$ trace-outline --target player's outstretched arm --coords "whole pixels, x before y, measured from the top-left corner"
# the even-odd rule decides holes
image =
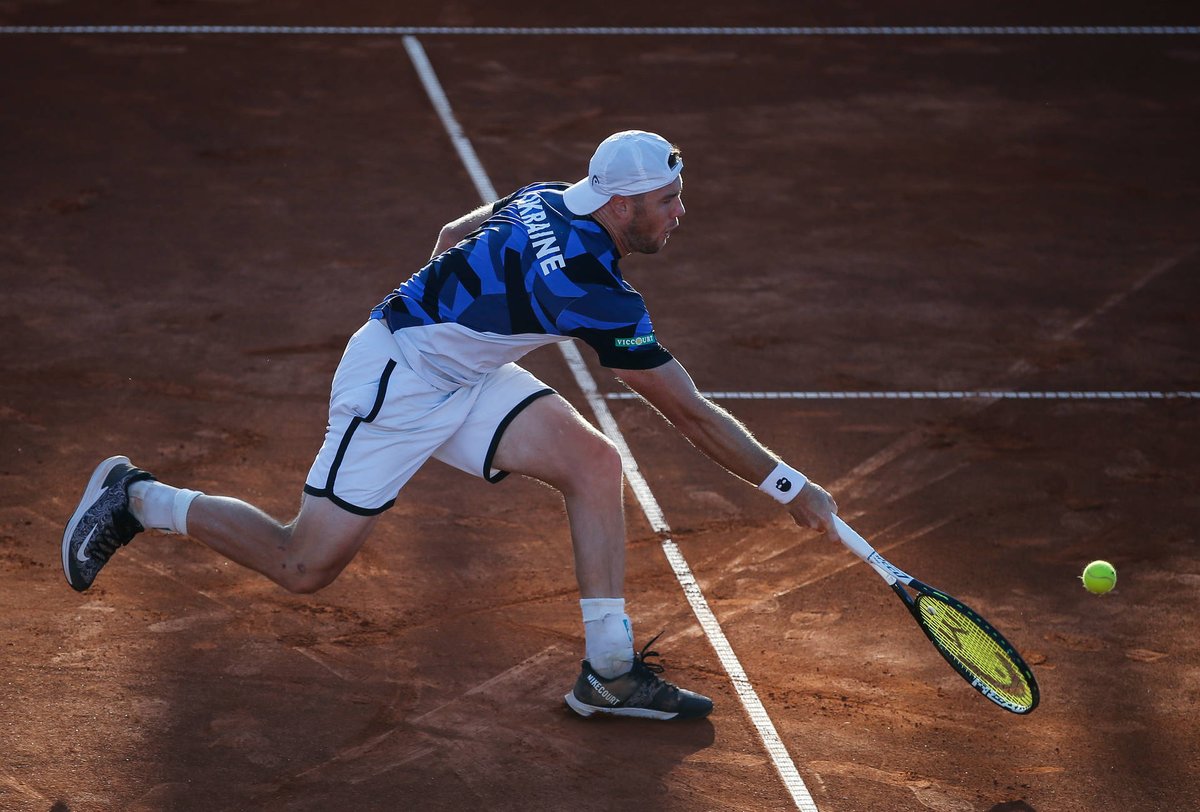
[[[493,213],[493,204],[486,204],[443,226],[440,232],[431,257],[436,257],[455,245],[472,232],[479,228]]]
[[[673,360],[661,366],[648,370],[622,370],[619,375],[625,383],[653,406],[693,444],[709,457],[737,476],[756,486],[763,482],[780,464],[779,458],[759,442],[745,426],[727,411],[701,395],[690,376],[678,361]],[[816,483],[807,481],[795,498],[786,506],[799,525],[835,534],[832,518],[838,507],[830,495]]]

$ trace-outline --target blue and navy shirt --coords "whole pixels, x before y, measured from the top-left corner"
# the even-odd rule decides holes
[[[443,378],[467,382],[544,344],[577,338],[594,348],[602,365],[617,369],[650,369],[668,362],[672,356],[658,342],[642,296],[622,278],[614,243],[602,226],[590,216],[572,215],[562,199],[566,183],[534,183],[495,203],[492,216],[477,230],[433,260],[394,291],[372,311],[372,317],[380,319],[435,366]]]

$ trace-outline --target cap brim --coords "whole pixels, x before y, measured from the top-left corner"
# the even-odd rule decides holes
[[[580,215],[591,214],[608,202],[611,196],[602,195],[594,191],[591,187],[590,179],[586,177],[564,190],[564,201],[567,207],[573,214]]]

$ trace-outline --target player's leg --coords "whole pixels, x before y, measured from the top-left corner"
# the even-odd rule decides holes
[[[265,575],[292,592],[312,592],[330,583],[351,560],[368,535],[377,517],[356,515],[323,498],[305,495],[298,517],[284,525],[249,503],[228,497],[210,496],[161,484],[149,473],[132,466],[126,457],[113,457],[99,465],[63,535],[63,564],[67,580],[78,592],[87,589],[115,551],[147,527],[188,535],[233,561]]]
[[[564,498],[570,530],[584,626],[587,661],[604,677],[613,678],[629,671],[634,662],[633,630],[624,602],[625,535],[621,458],[612,443],[588,423],[562,397],[555,395],[534,401],[510,422],[497,443],[493,464],[500,469],[533,477],[556,488]]]
[[[453,396],[431,390],[403,364],[398,348],[386,327],[372,321],[352,336],[334,377],[326,439],[310,470],[299,516],[284,525],[252,505],[238,499],[205,495],[164,485],[123,457],[109,458],[96,469],[63,536],[63,564],[68,582],[77,590],[86,590],[113,553],[146,527],[192,536],[223,555],[266,576],[293,592],[312,592],[331,582],[363,544],[378,515],[390,507],[401,487],[440,443],[437,425],[422,424],[423,431],[405,431],[432,413],[454,409]],[[451,419],[447,434],[458,424]]]
[[[187,534],[229,559],[264,575],[291,592],[312,593],[331,583],[350,562],[366,540],[378,517],[358,515],[347,511],[325,498],[305,494],[298,516],[289,524],[282,524],[249,503],[229,497],[201,495],[193,501],[187,519]]]
[[[497,374],[480,397],[480,405],[453,440],[434,455],[446,462],[495,482],[509,472],[518,472],[549,484],[562,492],[567,510],[581,596],[587,656],[574,689],[564,697],[571,708],[582,716],[605,713],[663,719],[705,717],[712,709],[712,701],[660,678],[661,667],[644,661],[655,652],[634,653],[632,632],[624,602],[625,539],[622,462],[615,447],[562,398],[550,392],[528,373],[515,367]]]
[[[625,534],[622,463],[618,451],[608,439],[584,420],[561,396],[553,395],[536,400],[514,418],[504,431],[496,448],[492,463],[498,469],[533,477],[557,489],[564,498],[572,538],[576,575],[582,598],[621,598],[624,594]]]
[[[568,705],[583,717],[598,713],[658,719],[699,718],[711,713],[712,700],[660,678],[661,666],[646,663],[645,657],[657,655],[647,650],[656,637],[634,655],[632,629],[624,609],[624,558],[623,471],[621,457],[612,443],[558,395],[537,400],[510,422],[497,444],[494,463],[497,468],[530,476],[552,485],[564,495],[571,531],[583,607],[587,655],[573,690],[564,696]]]
[[[261,573],[293,592],[313,592],[332,582],[357,554],[379,516],[392,505],[401,488],[459,423],[470,407],[455,393],[433,389],[410,370],[390,332],[380,321],[366,323],[351,339],[334,376],[326,437],[306,478],[304,499],[297,518],[285,526],[246,502],[228,498],[199,496],[188,513],[188,533],[228,558]]]

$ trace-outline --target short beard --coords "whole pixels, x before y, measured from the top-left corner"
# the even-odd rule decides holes
[[[634,229],[643,220],[645,213],[644,202],[638,198],[633,199],[634,216],[631,223],[631,227],[627,234],[627,247],[631,253],[653,254],[659,252],[664,244],[657,239],[657,235],[649,235]]]

